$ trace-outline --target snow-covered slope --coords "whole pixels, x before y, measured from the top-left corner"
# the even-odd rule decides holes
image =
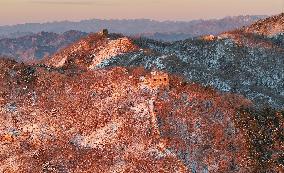
[[[109,66],[124,66],[129,67],[138,66],[142,66],[148,69],[156,68],[183,75],[190,81],[198,82],[206,86],[211,86],[225,92],[229,92],[240,93],[253,100],[258,105],[263,105],[267,104],[276,107],[283,107],[284,93],[284,70],[283,66],[284,62],[284,57],[283,44],[279,44],[276,40],[271,39],[277,46],[268,48],[260,46],[255,47],[240,45],[229,39],[223,39],[214,41],[190,40],[172,43],[163,43],[151,40],[136,40],[137,44],[145,50],[115,57],[105,60],[98,66],[102,68]]]
[[[63,67],[67,68],[70,67],[75,67],[74,66],[86,69],[89,68],[93,69],[98,64],[102,61],[106,59],[130,52],[137,51],[138,47],[133,44],[131,39],[120,35],[111,34],[109,35],[104,35],[100,33],[93,33],[84,38],[80,39],[79,41],[60,51],[54,55],[46,59],[44,63],[50,66],[57,67]]]

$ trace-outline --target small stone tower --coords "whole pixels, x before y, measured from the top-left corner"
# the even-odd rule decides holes
[[[108,30],[107,29],[103,29],[99,34],[103,36],[108,36]]]
[[[169,77],[167,73],[154,71],[155,72],[152,72],[150,76],[146,77],[146,80],[144,81],[146,85],[150,86],[152,88],[167,88],[169,85]]]

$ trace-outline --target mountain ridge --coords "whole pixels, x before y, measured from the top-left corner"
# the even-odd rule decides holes
[[[133,44],[131,39],[122,35],[116,34],[109,34],[105,35],[102,33],[92,33],[87,36],[82,38],[76,42],[61,50],[55,54],[49,57],[46,57],[43,63],[50,66],[56,67],[60,67],[69,68],[71,67],[87,69],[92,68],[101,63],[103,60],[123,54],[139,50],[137,46]]]
[[[282,14],[271,16],[273,17],[266,18],[258,21],[249,26],[244,28],[244,32],[248,33],[252,33],[256,34],[263,35],[271,36],[276,35],[280,33],[284,33],[284,13],[280,13]]]
[[[253,34],[248,34],[239,32],[237,36],[238,41],[233,37],[228,37],[220,38],[212,36],[213,39],[206,40],[198,38],[170,43],[161,42],[144,38],[137,39],[133,42],[145,51],[136,52],[107,59],[97,66],[103,68],[110,66],[124,66],[128,67],[141,66],[147,69],[151,69],[155,68],[168,71],[170,73],[176,73],[185,76],[189,81],[193,81],[207,86],[211,86],[225,92],[232,92],[242,94],[254,101],[260,107],[267,105],[277,108],[283,108],[284,102],[284,89],[283,84],[284,78],[283,59],[284,53],[283,34],[280,33],[274,36],[269,36]],[[264,21],[270,21],[269,17]],[[236,31],[232,31],[234,37]],[[151,50],[149,54],[146,50]]]
[[[218,37],[223,38],[229,38],[233,40],[237,43],[239,44],[243,44],[253,46],[257,46],[269,48],[277,46],[278,45],[273,44],[274,39],[275,40],[281,40],[281,38],[284,33],[284,13],[283,13],[266,18],[257,21],[248,26],[244,27],[234,30],[225,32],[219,35]]]
[[[283,64],[284,44],[281,34],[273,37],[247,33],[230,31],[237,38],[231,37],[217,38],[213,36],[207,40],[196,38],[173,42],[164,42],[143,38],[131,38],[118,34],[100,35],[100,33],[94,33],[87,36],[61,50],[55,54],[48,56],[43,60],[43,64],[64,69],[76,68],[89,69],[104,68],[110,66],[122,66],[127,67],[142,66],[147,69],[155,68],[168,71],[170,73],[176,73],[185,76],[188,80],[200,83],[206,86],[211,86],[225,92],[232,92],[244,95],[254,101],[258,106],[263,105],[269,105],[276,108],[280,108],[284,105],[283,100],[284,92],[281,83],[283,80],[283,70],[280,65]]]
[[[111,173],[116,172],[141,172],[145,173],[162,172],[194,173],[201,172],[223,173],[232,172],[240,173],[273,172],[284,172],[284,147],[283,142],[284,106],[284,52],[283,35],[269,36],[264,35],[259,38],[260,42],[264,39],[272,42],[274,46],[268,47],[261,45],[239,44],[232,38],[217,38],[212,35],[173,42],[163,42],[146,38],[132,38],[119,34],[109,34],[106,29],[101,32],[84,35],[72,30],[64,35],[68,37],[78,34],[77,40],[64,48],[34,64],[20,63],[12,59],[0,58],[0,172],[84,172],[88,173],[99,172]],[[59,34],[42,32],[37,35],[41,38],[52,35],[53,39],[39,39],[41,44],[53,44]],[[28,43],[33,43],[33,39],[29,39]]]

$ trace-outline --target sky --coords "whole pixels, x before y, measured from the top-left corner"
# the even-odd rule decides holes
[[[164,21],[165,20],[178,20],[187,21],[195,19],[203,19],[222,18],[226,16],[249,15],[271,15],[278,14],[284,11],[284,0],[0,0],[0,25],[10,25],[22,23],[41,22],[39,23],[65,20],[74,21],[78,21],[84,19],[131,19],[144,18]]]

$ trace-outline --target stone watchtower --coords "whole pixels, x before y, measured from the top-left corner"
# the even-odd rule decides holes
[[[150,76],[147,76],[145,81],[144,82],[144,83],[152,88],[168,88],[169,86],[169,77],[167,73],[154,71],[155,72],[152,72]]]
[[[107,29],[104,29],[98,33],[103,36],[108,36],[108,34],[109,34]]]

